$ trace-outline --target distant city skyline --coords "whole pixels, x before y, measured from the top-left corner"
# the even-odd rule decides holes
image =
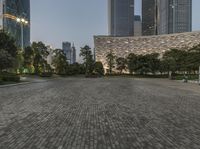
[[[55,48],[62,48],[62,41],[67,41],[74,42],[77,48],[77,52],[83,45],[87,44],[93,48],[93,35],[108,35],[108,11],[107,0],[84,0],[84,2],[81,0],[59,0],[59,2],[52,0],[31,0],[31,21],[32,19],[31,28],[31,41],[43,41],[45,44],[53,46]],[[193,30],[200,30],[200,21],[199,10],[200,0],[193,0]],[[140,0],[135,0],[135,14],[141,14],[141,7]]]

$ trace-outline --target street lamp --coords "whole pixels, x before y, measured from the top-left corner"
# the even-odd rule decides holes
[[[19,24],[20,22],[21,30],[21,47],[23,51],[24,49],[24,25],[27,25],[28,23],[28,21],[23,18],[16,18],[16,20]]]

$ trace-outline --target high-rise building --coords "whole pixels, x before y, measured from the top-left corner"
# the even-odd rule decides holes
[[[74,45],[74,43],[72,46],[70,42],[63,42],[62,47],[64,48],[62,48],[64,52],[69,63],[70,64],[74,64],[76,61],[76,49]]]
[[[134,0],[108,0],[108,12],[109,18],[109,34],[112,36],[133,36],[134,34]]]
[[[134,20],[134,36],[141,36],[142,34],[142,27],[141,16],[139,15],[135,15]]]
[[[73,64],[76,63],[76,49],[73,43],[72,48],[72,50],[71,55],[72,59],[71,63]]]
[[[30,45],[30,0],[0,0],[0,29],[2,29],[9,34],[16,40],[16,44],[21,48],[23,43],[23,48]]]
[[[71,64],[71,43],[69,42],[63,42],[62,44],[62,48],[64,52],[69,63]]]
[[[146,36],[151,35],[156,35],[157,33],[157,0],[142,0],[142,35]]]
[[[191,32],[192,30],[192,0],[168,0],[162,1],[164,0],[158,0],[159,12],[158,30],[159,34],[167,34],[174,33]]]
[[[142,0],[142,34],[145,35],[169,34],[173,33],[177,33],[188,32],[192,31],[192,0]]]

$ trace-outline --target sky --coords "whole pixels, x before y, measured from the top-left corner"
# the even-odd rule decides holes
[[[45,44],[53,46],[55,48],[62,48],[62,41],[68,41],[74,43],[78,51],[82,47],[87,44],[93,48],[93,35],[107,35],[108,33],[107,4],[107,0],[31,0],[31,41],[43,41]],[[200,5],[200,0],[193,0],[193,30],[200,30],[200,10],[198,10]],[[140,15],[141,9],[140,0],[135,0],[136,4],[136,8],[135,13]]]

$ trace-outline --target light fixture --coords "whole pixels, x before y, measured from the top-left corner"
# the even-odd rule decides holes
[[[22,22],[24,23],[25,21],[26,20],[22,18],[21,21]]]
[[[19,22],[22,20],[20,18],[16,18],[16,21]]]

